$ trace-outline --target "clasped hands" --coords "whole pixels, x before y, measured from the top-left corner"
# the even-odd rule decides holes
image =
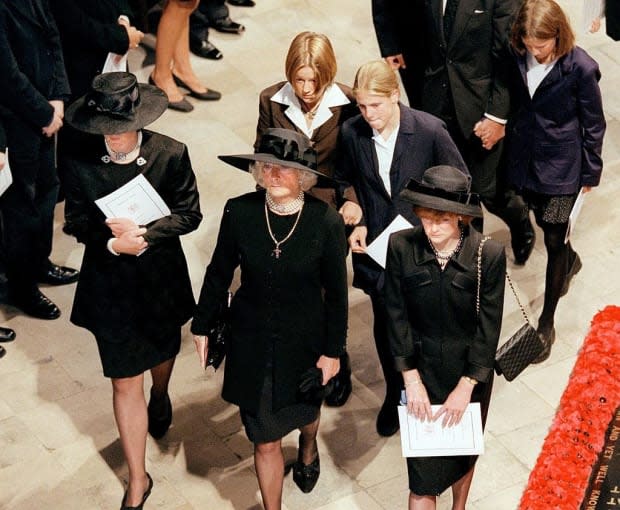
[[[474,125],[473,133],[479,137],[482,143],[482,147],[488,150],[491,150],[495,144],[505,137],[505,125],[485,117]]]
[[[467,407],[471,400],[473,386],[465,381],[461,378],[457,385],[447,398],[444,403],[433,416],[431,405],[425,386],[418,375],[408,377],[403,373],[405,381],[405,389],[407,401],[407,412],[422,421],[436,421],[443,416],[442,427],[450,427],[456,425],[460,422]],[[416,379],[419,382],[413,383],[407,383],[408,380]]]
[[[115,238],[112,247],[115,252],[130,255],[138,255],[148,247],[148,245],[143,236],[146,232],[146,228],[138,226],[135,222],[127,218],[108,218],[106,223]]]

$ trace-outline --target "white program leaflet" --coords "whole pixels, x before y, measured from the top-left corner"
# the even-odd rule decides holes
[[[570,213],[564,243],[568,243],[569,240],[574,228],[583,205],[585,194],[581,188],[579,193]]]
[[[13,182],[12,175],[9,165],[8,158],[8,148],[5,152],[5,164],[4,168],[0,172],[0,197]]]
[[[146,225],[156,220],[171,214],[171,211],[158,193],[142,174],[136,177],[124,185],[113,192],[95,201],[96,204],[102,211],[107,218],[128,218],[138,225]]]
[[[405,405],[398,405],[402,453],[403,457],[418,457],[475,455],[484,454],[484,446],[480,407],[480,403],[470,403],[465,411],[459,424],[449,427],[442,427],[443,415],[436,421],[421,421],[408,413]],[[433,416],[440,409],[441,405],[432,405]]]
[[[127,72],[127,60],[128,54],[121,55],[110,52],[107,56],[101,73],[116,72]]]
[[[378,263],[381,267],[385,268],[387,255],[389,237],[392,233],[408,229],[414,226],[400,214],[388,225],[384,231],[367,246],[366,253]]]

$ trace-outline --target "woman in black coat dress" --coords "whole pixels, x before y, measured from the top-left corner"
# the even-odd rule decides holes
[[[129,469],[128,487],[122,502],[122,509],[141,508],[151,491],[152,481],[145,468],[145,453],[147,430],[157,439],[165,434],[172,420],[172,408],[168,393],[168,384],[181,339],[181,326],[190,318],[194,302],[188,271],[179,236],[196,229],[202,218],[195,179],[186,147],[173,139],[142,129],[161,115],[168,105],[165,93],[153,86],[138,84],[134,75],[127,73],[106,73],[95,78],[90,92],[67,109],[66,119],[75,128],[98,136],[92,136],[76,150],[68,165],[65,230],[86,245],[71,317],[72,323],[86,328],[95,334],[105,376],[112,379],[114,411],[123,450]],[[95,202],[137,178],[145,178],[166,205],[158,219],[119,217],[107,217]],[[144,372],[150,370],[153,381],[148,408],[143,393]],[[127,207],[127,216],[131,216],[131,210],[142,210],[137,200]]]
[[[259,185],[264,189],[229,200],[225,208],[213,257],[207,269],[192,327],[197,351],[203,367],[208,352],[209,332],[215,324],[220,299],[230,286],[236,267],[241,267],[241,284],[232,301],[231,340],[228,345],[222,397],[239,406],[246,433],[255,446],[255,464],[264,505],[267,510],[281,509],[284,463],[280,439],[295,429],[300,429],[298,459],[293,468],[293,479],[304,493],[311,491],[318,480],[320,465],[316,439],[319,422],[320,400],[305,399],[299,391],[300,381],[313,373],[316,388],[320,390],[339,370],[339,356],[344,352],[347,322],[346,248],[343,222],[339,214],[324,202],[304,193],[316,183],[316,154],[307,138],[291,130],[275,128],[265,131],[257,154],[219,157],[232,165],[247,170],[251,161],[255,161],[252,171]]]
[[[483,425],[486,418],[492,387],[494,358],[501,326],[506,262],[503,246],[490,239],[483,246],[479,294],[479,313],[477,309],[477,261],[482,235],[469,225],[471,218],[483,216],[477,196],[470,193],[469,177],[451,166],[438,166],[427,169],[419,183],[412,180],[400,196],[412,204],[423,225],[391,235],[389,245],[385,276],[385,301],[389,318],[388,336],[396,367],[403,374],[408,412],[421,420],[441,420],[444,427],[459,423],[469,402],[480,402]],[[408,509],[434,509],[437,495],[451,486],[453,497],[452,510],[464,510],[473,473],[476,456],[407,457],[410,493]],[[436,413],[432,413],[431,404],[441,405]]]

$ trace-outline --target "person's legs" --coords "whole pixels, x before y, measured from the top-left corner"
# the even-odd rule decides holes
[[[152,383],[149,402],[147,407],[148,419],[148,431],[154,439],[159,439],[165,435],[169,428],[172,421],[172,407],[168,392],[168,387],[175,360],[174,356],[173,358],[159,364],[151,369]]]
[[[281,447],[281,438],[275,441],[264,443],[255,443],[254,457],[256,472],[265,510],[280,510],[281,508],[284,473],[284,459]]]
[[[411,492],[409,493],[408,508],[410,510],[435,510],[436,506],[436,496],[420,496]]]
[[[313,422],[300,428],[299,449],[299,458],[304,465],[309,465],[315,460],[318,454],[318,447],[316,441],[320,419],[320,417]]]
[[[299,447],[297,459],[293,466],[293,480],[303,493],[310,493],[314,488],[320,475],[320,460],[316,438],[320,420],[320,416],[316,420],[300,428]]]
[[[453,499],[452,506],[452,510],[465,510],[465,507],[470,487],[472,482],[474,471],[474,465],[461,479],[460,479],[452,485],[452,493]]]
[[[149,481],[146,474],[145,461],[145,456],[147,429],[147,412],[146,403],[143,392],[143,374],[133,377],[112,379],[113,393],[113,408],[122,447],[128,466],[129,476],[125,506],[136,506],[140,504],[149,485]]]

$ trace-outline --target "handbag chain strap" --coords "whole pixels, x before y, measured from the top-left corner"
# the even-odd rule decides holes
[[[477,284],[476,307],[476,313],[479,317],[480,305],[480,292],[482,273],[482,253],[485,242],[491,237],[485,236],[480,242],[478,249],[477,260]],[[518,304],[525,321],[529,324],[531,323],[514,287],[512,280],[508,272],[506,270],[505,275],[514,296]]]

